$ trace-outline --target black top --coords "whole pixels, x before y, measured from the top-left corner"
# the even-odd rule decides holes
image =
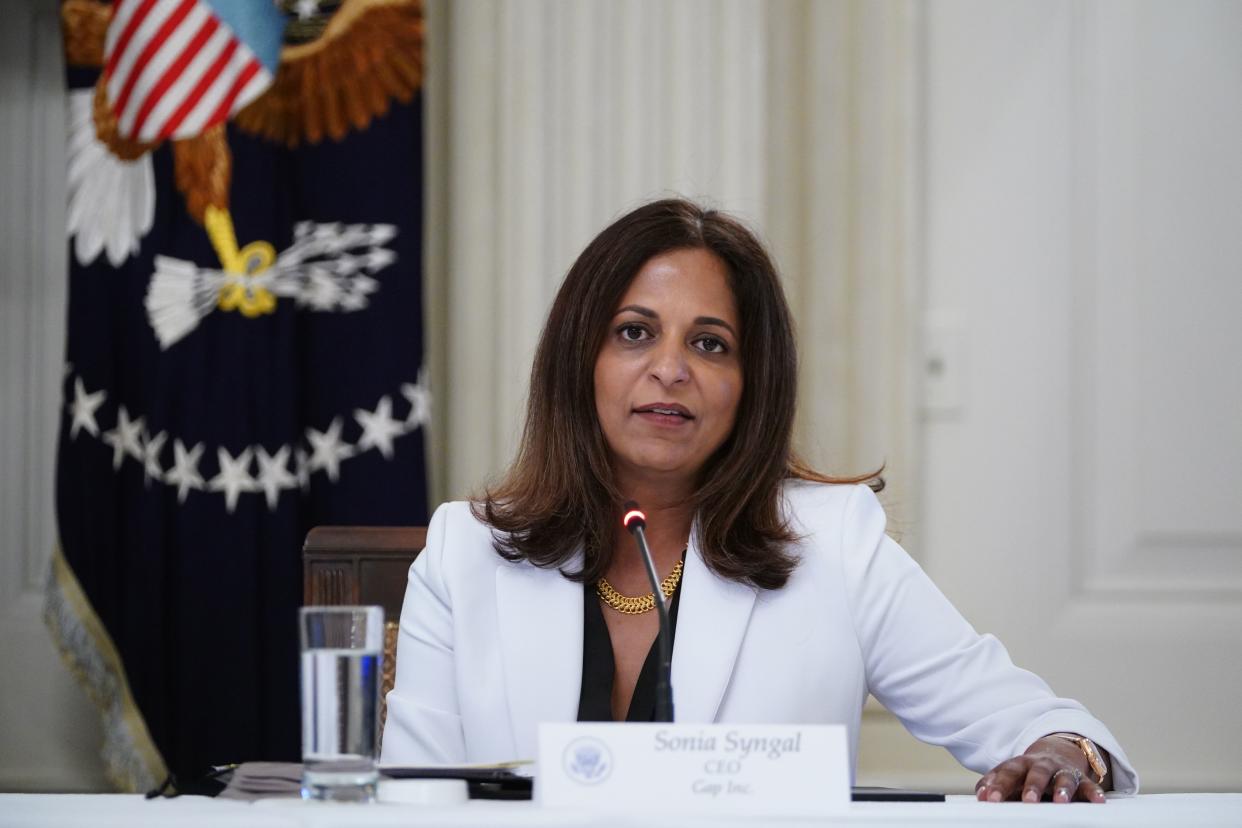
[[[615,670],[614,654],[600,599],[594,584],[585,584],[582,682],[577,720],[581,722],[613,721],[611,702]],[[653,642],[639,674],[625,720],[632,722],[651,722],[655,720],[655,707],[659,665],[659,639]],[[670,652],[674,641],[681,585],[679,581],[668,607],[670,630]]]

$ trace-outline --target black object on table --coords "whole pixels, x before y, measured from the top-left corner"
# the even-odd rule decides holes
[[[883,787],[855,786],[851,789],[851,799],[855,802],[873,801],[884,802],[944,802],[946,798],[944,793],[928,792]]]
[[[520,775],[504,768],[435,767],[383,767],[380,776],[398,779],[461,779],[466,780],[470,799],[515,800],[531,800],[533,791],[533,777]]]

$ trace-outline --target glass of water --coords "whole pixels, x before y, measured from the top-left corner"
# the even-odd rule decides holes
[[[300,609],[302,743],[303,769],[302,798],[344,801],[374,801],[378,776],[377,763],[379,693],[382,673],[383,609],[377,606],[319,606]]]

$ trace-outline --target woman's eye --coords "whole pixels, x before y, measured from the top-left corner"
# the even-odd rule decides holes
[[[619,327],[619,334],[624,340],[634,342],[640,341],[646,338],[647,332],[643,326],[635,324],[628,324]]]
[[[700,349],[708,353],[717,354],[728,352],[728,347],[722,339],[712,336],[704,336],[697,340]]]

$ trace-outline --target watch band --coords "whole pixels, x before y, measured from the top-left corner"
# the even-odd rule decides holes
[[[1080,749],[1086,758],[1092,771],[1098,778],[1094,781],[1098,784],[1102,784],[1104,779],[1108,772],[1108,766],[1097,746],[1089,739],[1079,734],[1064,732],[1048,734],[1053,737],[1064,739],[1073,743]]]

